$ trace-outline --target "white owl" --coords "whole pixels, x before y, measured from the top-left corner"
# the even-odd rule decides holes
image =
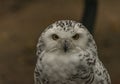
[[[69,20],[60,20],[62,21],[58,21],[47,27],[41,35],[38,42],[37,47],[37,55],[38,57],[35,69],[34,76],[35,84],[111,84],[110,78],[108,73],[107,71],[100,60],[99,60],[97,52],[97,48],[94,40],[92,36],[88,31],[82,24],[75,21]]]

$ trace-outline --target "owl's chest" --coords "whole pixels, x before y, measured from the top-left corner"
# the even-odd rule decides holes
[[[72,74],[76,74],[77,72],[76,67],[79,65],[80,59],[78,54],[71,54],[73,55],[67,54],[61,54],[57,55],[59,54],[55,54],[47,53],[49,54],[45,54],[43,57],[42,63],[43,65],[43,70],[44,72],[43,73],[52,79],[56,80],[63,79],[63,80],[67,78]]]

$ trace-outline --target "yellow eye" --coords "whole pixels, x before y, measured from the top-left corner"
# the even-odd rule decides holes
[[[54,34],[52,36],[53,41],[54,40],[58,40],[59,39],[58,35]]]
[[[75,34],[72,38],[75,40],[78,40],[80,36],[79,34]]]

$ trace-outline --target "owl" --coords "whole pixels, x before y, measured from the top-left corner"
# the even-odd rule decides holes
[[[61,21],[56,21],[56,22],[50,25],[44,30],[39,38],[37,45],[37,51],[36,53],[38,58],[37,59],[36,68],[35,66],[34,76],[35,84],[111,84],[110,76],[109,75],[106,69],[102,63],[99,59],[97,51],[97,47],[92,35],[89,32],[85,26],[78,22],[70,20],[59,20]]]

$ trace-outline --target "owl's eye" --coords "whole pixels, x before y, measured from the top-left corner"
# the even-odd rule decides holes
[[[59,39],[58,35],[54,34],[52,36],[53,41],[54,40],[58,40]]]
[[[77,40],[81,37],[80,36],[79,34],[75,34],[72,38],[75,40]]]

